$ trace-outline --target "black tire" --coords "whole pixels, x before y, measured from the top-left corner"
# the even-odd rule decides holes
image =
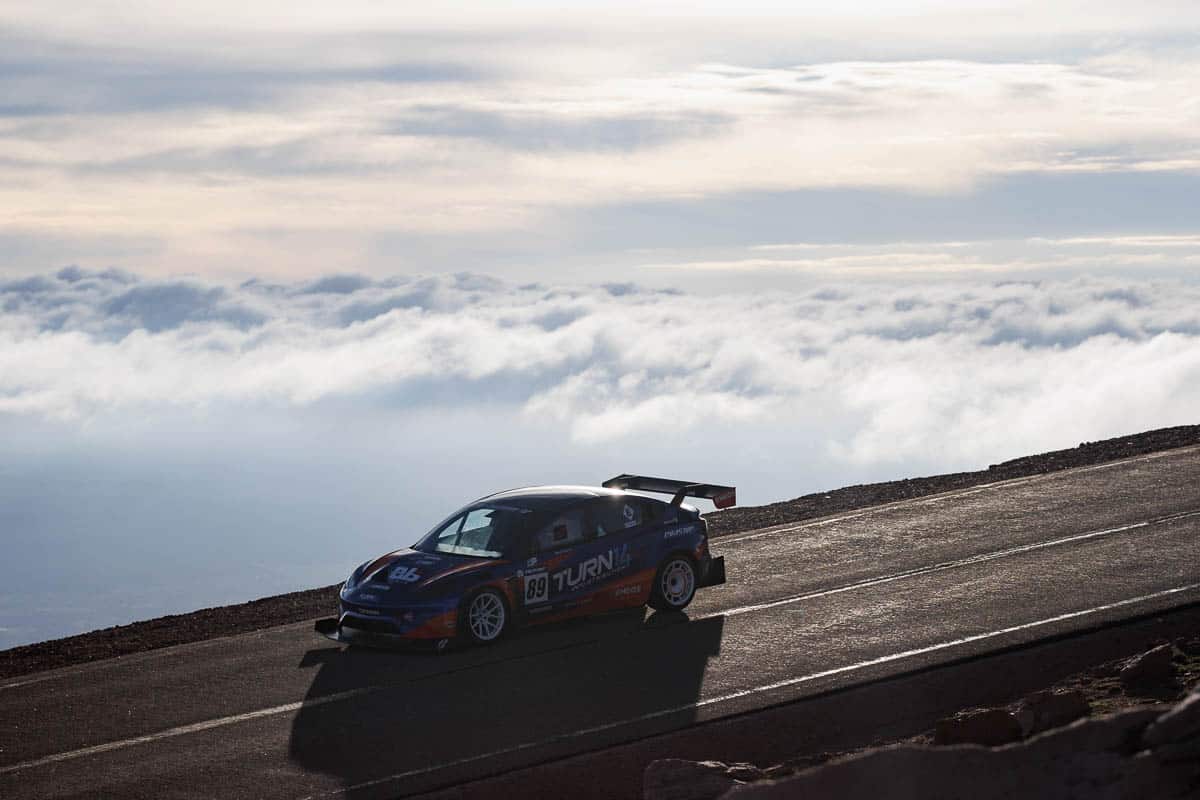
[[[673,555],[664,560],[657,570],[648,603],[651,608],[662,611],[681,611],[687,607],[694,597],[697,586],[697,575],[695,565],[690,557],[683,555]]]
[[[510,627],[511,615],[503,595],[497,589],[485,588],[473,594],[464,604],[460,617],[460,631],[466,639],[475,644],[483,645],[492,643],[501,639]]]

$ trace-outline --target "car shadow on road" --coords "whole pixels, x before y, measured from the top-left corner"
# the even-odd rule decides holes
[[[687,725],[693,722],[708,660],[719,655],[724,621],[721,616],[692,620],[682,613],[646,613],[637,610],[524,632],[490,647],[470,648],[444,655],[401,653],[331,646],[310,649],[299,668],[316,670],[305,700],[294,721],[289,746],[290,757],[306,770],[337,777],[348,796],[394,797]]]

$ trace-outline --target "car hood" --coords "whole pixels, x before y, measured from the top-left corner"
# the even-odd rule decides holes
[[[359,567],[352,575],[343,594],[346,599],[369,603],[403,599],[434,586],[450,576],[486,570],[496,565],[495,561],[441,553],[424,553],[407,548],[386,554]]]

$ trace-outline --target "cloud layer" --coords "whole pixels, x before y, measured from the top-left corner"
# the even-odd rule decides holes
[[[0,647],[147,617],[334,582],[367,556],[404,546],[463,501],[506,487],[551,482],[593,483],[625,470],[735,483],[744,502],[759,503],[854,483],[984,466],[997,460],[1137,430],[1194,422],[1200,403],[1200,287],[1190,283],[1101,280],[889,284],[845,281],[818,288],[709,296],[649,290],[632,283],[585,286],[521,285],[470,274],[382,279],[340,273],[304,282],[155,280],[124,272],[72,269],[0,283],[0,437],[7,455],[0,474],[0,521],[9,558],[0,561]]]
[[[937,451],[956,464],[1024,452],[1128,430],[1189,421],[1200,398],[1200,288],[1186,283],[1136,284],[1110,280],[909,286],[862,284],[794,292],[715,297],[647,290],[631,284],[584,287],[516,286],[473,274],[376,280],[349,274],[290,284],[251,281],[234,287],[192,280],[155,281],[116,271],[90,272],[74,268],[0,285],[0,413],[78,424],[116,414],[190,410],[236,416],[240,409],[294,409],[332,404],[396,410],[497,408],[566,426],[575,442],[603,442],[724,424],[810,431],[824,450],[859,463],[901,461]]]

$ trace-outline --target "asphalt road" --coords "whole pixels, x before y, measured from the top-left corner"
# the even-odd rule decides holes
[[[726,556],[729,584],[701,592],[687,616],[621,615],[525,633],[494,646],[441,656],[345,650],[314,635],[310,622],[33,675],[0,684],[0,797],[390,797],[417,792],[933,664],[1200,600],[1200,448],[1193,448],[987,486],[716,540],[713,551]]]

